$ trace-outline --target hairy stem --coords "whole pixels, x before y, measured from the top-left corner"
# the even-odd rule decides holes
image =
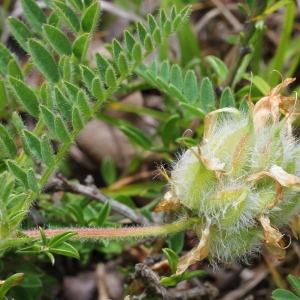
[[[78,233],[74,237],[76,240],[81,238],[86,239],[136,239],[160,236],[164,236],[188,230],[192,227],[193,221],[188,220],[181,221],[169,224],[140,227],[114,228],[89,228],[83,229],[70,228],[60,229],[50,229],[44,230],[47,237],[52,237],[58,234],[68,231],[72,231]],[[32,231],[23,231],[23,233],[30,237],[35,238],[40,238],[40,230],[34,230]]]

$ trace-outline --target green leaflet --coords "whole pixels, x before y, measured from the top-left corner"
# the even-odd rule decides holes
[[[90,34],[86,33],[77,38],[75,42],[73,44],[73,50],[72,48],[73,53],[75,56],[79,61],[83,61],[85,59],[86,53],[88,49],[90,41]]]
[[[53,154],[52,147],[48,138],[47,135],[44,134],[41,138],[40,147],[41,145],[41,153],[43,164],[44,162],[46,166],[51,167],[53,164],[54,166],[55,160]]]
[[[60,79],[60,78],[57,66],[55,61],[53,57],[47,49],[39,42],[33,39],[29,39],[29,51],[36,65],[41,72],[46,78],[48,80],[52,83],[58,83]]]
[[[19,167],[17,163],[11,160],[7,160],[7,165],[10,171],[17,180],[21,181],[25,188],[28,189],[28,185],[27,176],[26,172],[21,168]]]
[[[197,79],[195,74],[194,71],[190,70],[189,70],[186,75],[184,81],[184,94],[189,103],[193,104],[194,103],[197,101],[198,95],[198,90]]]
[[[43,161],[41,153],[41,148],[40,141],[37,136],[36,136],[31,132],[25,129],[24,128],[23,132],[31,153],[35,155],[40,161]]]
[[[98,2],[94,2],[91,6],[89,6],[82,17],[81,22],[81,27],[83,31],[87,33],[91,33],[94,32],[95,29],[99,20],[101,8],[100,2],[96,1]]]
[[[9,77],[9,80],[12,87],[16,95],[20,101],[31,115],[35,117],[38,117],[39,113],[39,108],[38,106],[39,104],[36,96],[32,89],[22,81],[13,77]]]
[[[8,75],[8,71],[7,68],[8,63],[13,57],[9,50],[2,44],[0,42],[0,72],[4,74],[4,75]]]
[[[215,104],[215,98],[213,88],[210,80],[208,79],[210,78],[204,78],[201,83],[200,90],[200,105],[201,109],[207,113],[210,112]]]
[[[2,124],[0,124],[0,139],[2,140],[3,144],[3,145],[6,149],[7,150],[7,154],[12,158],[14,158],[17,154],[17,149],[14,142],[13,138],[10,134]]]

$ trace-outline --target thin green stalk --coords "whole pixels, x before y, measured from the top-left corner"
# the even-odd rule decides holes
[[[255,29],[255,26],[256,22],[250,21],[251,22],[246,22],[244,26],[244,39],[240,38],[240,40],[236,52],[229,68],[228,74],[223,86],[224,88],[228,86],[232,86],[236,75],[239,68],[243,61],[244,57],[248,54],[250,49],[247,47],[250,47],[250,39]],[[253,9],[250,14],[249,19],[250,20],[260,15],[264,12],[267,5],[268,1],[262,0],[256,0],[254,4]]]
[[[118,239],[137,239],[153,237],[160,236],[165,236],[176,233],[186,231],[192,228],[193,221],[188,220],[181,221],[169,224],[151,226],[141,227],[114,228],[94,228],[78,229],[74,228],[58,229],[48,229],[43,231],[47,237],[52,237],[59,234],[63,233],[67,231],[73,231],[77,233],[73,238],[78,239]],[[23,233],[32,238],[40,238],[40,230],[35,230],[33,231],[23,231]]]

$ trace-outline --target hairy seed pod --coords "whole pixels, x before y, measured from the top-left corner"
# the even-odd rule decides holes
[[[155,210],[165,210],[178,203],[184,208],[190,218],[194,218],[198,220],[192,228],[199,238],[199,244],[189,253],[180,260],[177,270],[177,274],[184,272],[188,266],[207,257],[212,261],[231,262],[237,260],[246,259],[248,255],[258,250],[263,243],[277,259],[283,259],[285,255],[285,243],[282,235],[278,229],[289,222],[300,210],[300,148],[292,134],[292,123],[296,118],[300,110],[296,99],[282,96],[279,91],[296,79],[286,79],[261,99],[254,106],[249,100],[249,112],[245,114],[233,108],[220,109],[207,114],[204,120],[204,135],[201,144],[186,151],[174,166],[169,179],[170,190]]]

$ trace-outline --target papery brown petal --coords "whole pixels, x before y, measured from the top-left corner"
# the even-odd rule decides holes
[[[211,224],[207,223],[205,228],[202,232],[202,235],[199,243],[198,246],[191,251],[180,259],[178,264],[177,266],[176,275],[180,275],[181,274],[191,265],[197,262],[202,260],[208,256],[210,248],[210,228],[209,230],[210,225]]]
[[[270,225],[270,221],[268,217],[263,215],[261,215],[258,219],[262,226],[264,230],[265,239],[264,243],[266,244],[271,243],[282,243],[283,241],[283,247],[284,245],[283,239],[282,241],[283,236],[279,231],[279,230],[275,228]]]
[[[289,187],[291,187],[295,185],[300,183],[299,178],[296,176],[292,174],[290,174],[283,170],[280,166],[274,165],[270,168],[270,172],[282,186]]]
[[[166,211],[170,209],[174,206],[178,204],[179,202],[179,200],[173,191],[171,190],[172,191],[168,191],[161,200],[155,208],[154,211],[157,212]]]
[[[218,158],[209,159],[204,157],[201,150],[201,147],[198,147],[198,154],[201,161],[205,167],[206,169],[214,171],[224,171],[225,163],[221,163],[220,159]]]
[[[284,259],[286,254],[286,250],[284,249],[284,245],[282,246],[278,243],[265,243],[265,246],[271,254],[279,260],[280,260]]]
[[[296,80],[296,78],[286,78],[285,80],[272,89],[271,90],[269,93],[270,96],[277,95],[280,91],[282,89],[290,84]]]

